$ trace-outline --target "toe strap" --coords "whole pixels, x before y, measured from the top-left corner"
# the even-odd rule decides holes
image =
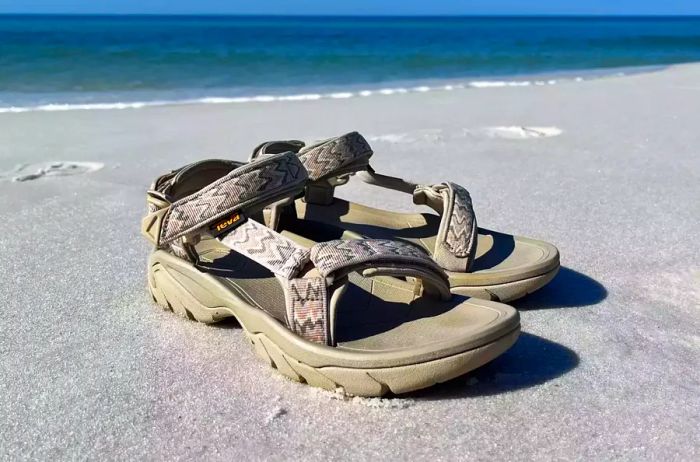
[[[354,271],[360,272],[366,277],[385,275],[416,278],[426,294],[440,299],[447,300],[451,297],[448,279],[444,271],[420,248],[412,244],[400,241],[380,239],[365,239],[361,240],[337,240],[320,243],[311,248],[311,260],[317,269],[329,282],[341,278]]]
[[[290,329],[307,340],[331,346],[335,344],[334,322],[338,301],[348,284],[345,278],[349,273],[356,271],[367,277],[384,275],[416,278],[416,289],[420,289],[427,295],[446,300],[451,297],[448,279],[443,270],[419,247],[404,242],[378,239],[367,239],[363,240],[336,240],[316,244],[310,250],[310,260],[314,265],[317,276],[308,276],[286,280],[286,295],[287,315]],[[416,296],[422,291],[416,290]]]

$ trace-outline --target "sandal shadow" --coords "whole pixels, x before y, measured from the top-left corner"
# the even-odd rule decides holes
[[[607,297],[608,292],[602,284],[589,276],[566,267],[561,267],[557,275],[549,284],[535,292],[513,302],[512,305],[519,310],[532,310],[588,306],[598,304]]]
[[[419,400],[437,400],[496,395],[539,385],[557,378],[576,368],[580,361],[579,356],[572,350],[562,345],[532,334],[522,333],[519,339],[513,347],[501,356],[489,363],[467,374],[444,383],[422,390],[400,396],[404,398],[413,398]]]

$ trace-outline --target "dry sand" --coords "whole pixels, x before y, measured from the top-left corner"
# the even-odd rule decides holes
[[[0,459],[271,459],[275,460],[382,459],[614,459],[699,460],[700,441],[700,66],[688,65],[653,73],[536,87],[468,89],[333,100],[163,107],[133,110],[42,112],[0,115],[0,301]],[[523,336],[506,355],[467,376],[406,397],[394,399],[351,399],[287,381],[256,359],[234,322],[216,328],[187,321],[153,307],[145,287],[145,262],[149,247],[139,234],[145,189],[157,174],[204,156],[245,159],[256,144],[267,138],[319,138],[357,129],[373,140],[377,170],[428,182],[448,179],[465,185],[472,193],[479,222],[486,227],[550,240],[560,248],[564,268],[550,286],[514,305],[522,310]],[[339,189],[341,196],[384,207],[411,209],[406,197],[356,185]],[[54,171],[23,182],[11,181],[18,173],[48,168]]]

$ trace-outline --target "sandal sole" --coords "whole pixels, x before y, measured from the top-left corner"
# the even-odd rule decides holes
[[[302,357],[296,356],[285,350],[260,328],[260,309],[226,304],[213,307],[204,304],[160,263],[156,261],[149,264],[148,285],[154,301],[161,307],[188,319],[204,323],[214,323],[233,316],[241,325],[255,353],[266,363],[291,380],[331,391],[341,388],[347,394],[356,396],[377,397],[390,393],[399,394],[422,389],[458,377],[491,361],[510,348],[518,338],[520,331],[519,325],[504,335],[478,347],[440,358],[391,367],[364,368],[360,367],[344,367],[332,365],[312,365]]]
[[[506,303],[521,298],[538,290],[552,281],[559,271],[560,266],[556,266],[555,268],[541,275],[521,280],[501,284],[480,286],[460,286],[450,288],[453,294]]]

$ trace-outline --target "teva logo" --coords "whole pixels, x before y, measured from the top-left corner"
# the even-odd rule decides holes
[[[239,213],[235,213],[229,217],[213,225],[212,229],[216,235],[217,234],[232,228],[238,223],[242,222],[243,216]]]

